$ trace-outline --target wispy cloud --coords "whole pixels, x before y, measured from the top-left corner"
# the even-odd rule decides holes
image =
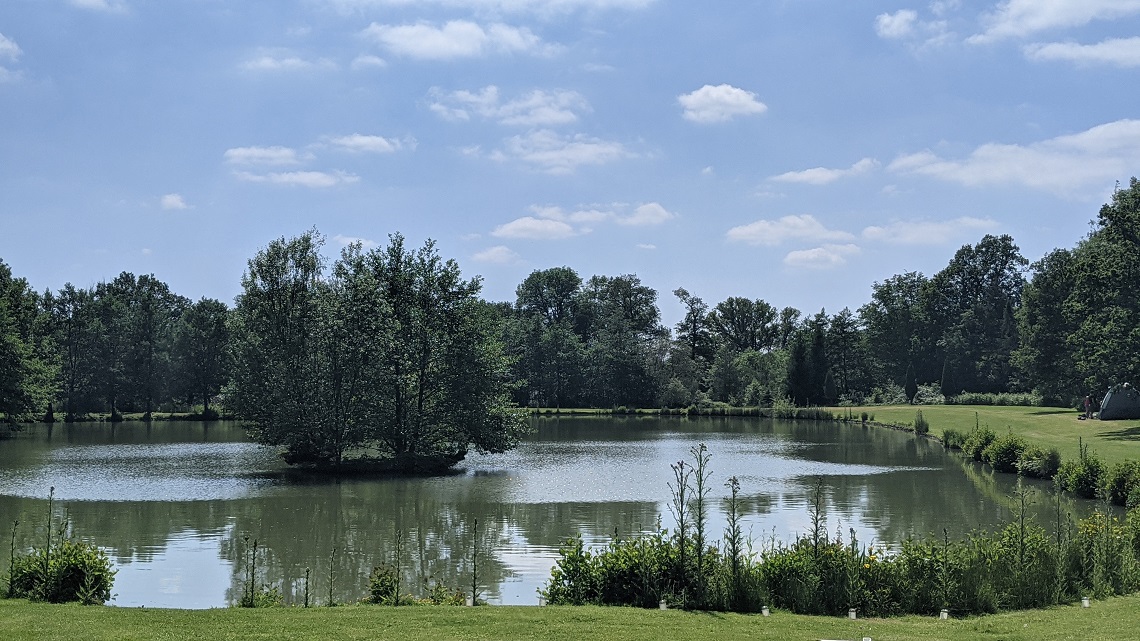
[[[388,67],[388,63],[382,58],[378,56],[366,54],[362,54],[353,59],[350,66],[354,70],[377,69]]]
[[[496,228],[490,234],[497,237],[551,240],[564,239],[591,233],[598,224],[613,224],[631,227],[647,227],[660,225],[678,217],[657,202],[649,202],[632,207],[628,204],[596,205],[567,210],[559,206],[543,205],[534,205],[529,208],[534,215],[521,217]]]
[[[344,12],[356,12],[363,9],[379,7],[402,7],[418,5],[436,5],[441,7],[466,9],[489,14],[520,13],[530,13],[542,15],[558,15],[576,11],[639,10],[654,4],[657,0],[324,0],[327,4]]]
[[[967,39],[970,43],[985,43],[1010,38],[1018,38],[1046,30],[1081,26],[1096,20],[1107,20],[1140,13],[1140,0],[1004,0],[992,11],[983,16],[984,31]]]
[[[761,219],[751,223],[731,228],[726,235],[729,241],[746,243],[752,245],[776,246],[789,241],[805,241],[816,242],[853,240],[854,236],[848,232],[828,229],[810,214],[790,215],[774,220]]]
[[[1140,163],[1140,120],[1119,120],[1094,127],[1082,132],[1057,137],[1025,145],[990,143],[978,147],[968,157],[960,159],[943,159],[929,150],[897,157],[888,167],[890,171],[923,175],[969,186],[996,185],[1020,185],[1059,194],[1066,194],[1091,186],[1101,187],[1134,170]]]
[[[847,257],[860,253],[860,248],[853,244],[827,244],[811,249],[790,251],[785,257],[783,261],[788,267],[820,270],[841,267],[847,263]]]
[[[508,247],[503,245],[497,245],[476,253],[472,257],[476,262],[495,264],[508,264],[516,262],[520,259],[519,255]]]
[[[771,177],[770,180],[780,182],[816,185],[825,185],[836,181],[842,178],[867,173],[879,167],[879,162],[871,158],[864,158],[854,163],[851,167],[844,169],[838,169],[818,167],[799,171],[791,171]]]
[[[111,13],[124,13],[127,9],[127,3],[123,0],[70,0],[70,4],[78,8]]]
[[[878,37],[889,39],[901,39],[913,36],[917,30],[918,14],[915,10],[903,9],[892,14],[884,13],[877,16],[875,22],[875,29]]]
[[[257,183],[314,188],[326,188],[338,185],[355,183],[359,181],[359,176],[339,171],[334,172],[308,171],[284,172],[276,172],[264,174],[255,174],[243,171],[235,172],[235,176],[244,181]]]
[[[181,195],[177,193],[172,193],[161,196],[160,203],[161,208],[165,210],[183,210],[188,208],[189,206]]]
[[[594,138],[582,134],[563,136],[555,132],[543,129],[512,137],[505,140],[502,147],[489,155],[493,160],[502,161],[513,160],[522,162],[542,171],[553,174],[571,174],[579,167],[585,165],[601,165],[633,156],[621,143]]]
[[[2,33],[0,33],[0,62],[11,63],[15,63],[22,54],[22,51],[16,42],[7,37]],[[0,65],[0,82],[16,80],[20,76],[19,72],[8,69],[5,65]]]
[[[416,146],[416,142],[414,138],[399,139],[395,138],[388,138],[381,136],[355,133],[347,136],[330,136],[323,139],[323,143],[340,150],[355,153],[394,153],[405,149],[414,150]]]
[[[510,238],[544,240],[554,240],[568,238],[579,234],[579,232],[566,222],[547,218],[538,218],[530,216],[524,216],[497,227],[491,232],[492,236],[503,238]]]
[[[496,86],[491,85],[475,92],[462,90],[448,93],[434,87],[431,92],[433,101],[429,108],[442,118],[453,121],[465,121],[470,119],[472,114],[510,126],[537,127],[546,127],[573,123],[578,120],[578,113],[590,111],[590,105],[582,95],[574,91],[560,90],[547,91],[536,89],[511,100],[503,101]]]
[[[241,63],[240,67],[244,70],[254,72],[285,72],[323,70],[337,69],[336,63],[328,59],[323,58],[315,60],[311,60],[286,52],[261,53]]]
[[[375,241],[370,239],[359,237],[349,236],[338,234],[332,238],[336,243],[343,247],[354,244],[360,244],[361,247],[365,249],[376,247],[379,244]]]
[[[979,231],[989,231],[998,227],[998,222],[987,218],[961,217],[953,220],[939,221],[918,220],[912,221],[896,221],[880,226],[869,226],[863,229],[861,236],[867,240],[899,245],[943,245],[953,243],[962,237],[972,235]]]
[[[1140,36],[1129,38],[1108,39],[1096,44],[1087,45],[1071,42],[1037,43],[1028,45],[1022,49],[1028,59],[1038,61],[1065,61],[1082,65],[1105,64],[1128,68],[1140,66]]]
[[[670,212],[658,203],[654,202],[638,206],[631,214],[623,216],[619,216],[614,220],[618,225],[633,226],[651,226],[658,225],[676,218],[676,214]]]
[[[921,18],[918,12],[912,9],[902,9],[892,13],[885,13],[877,15],[874,22],[875,33],[882,39],[906,42],[914,51],[921,51],[939,45],[945,44],[955,38],[955,34],[950,32],[947,21],[942,19],[926,20]],[[952,9],[957,7],[957,3],[941,2],[933,2],[930,7],[936,16],[942,16]]]
[[[448,60],[498,54],[526,53],[540,55],[550,55],[558,51],[558,47],[543,42],[541,38],[526,28],[515,27],[500,23],[493,23],[485,26],[467,20],[453,20],[438,26],[428,22],[419,22],[415,24],[395,25],[373,23],[361,33],[364,37],[383,46],[396,55],[425,60]]]
[[[261,147],[257,146],[231,148],[225,151],[224,156],[225,161],[232,164],[255,165],[292,165],[300,162],[297,152],[291,148],[280,146]]]
[[[692,92],[678,96],[677,100],[683,108],[683,117],[693,122],[704,124],[728,121],[738,116],[761,114],[767,110],[767,106],[758,100],[754,93],[726,84],[715,85],[706,85]]]

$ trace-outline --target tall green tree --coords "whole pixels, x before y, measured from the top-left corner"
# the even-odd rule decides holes
[[[430,240],[420,250],[407,250],[402,236],[393,234],[387,247],[364,252],[358,245],[347,247],[326,279],[319,251],[322,240],[315,230],[293,240],[278,239],[251,260],[232,318],[234,373],[230,394],[235,412],[252,424],[252,432],[260,442],[284,447],[287,462],[338,467],[348,458],[373,458],[403,470],[445,468],[461,460],[470,449],[494,452],[512,448],[526,429],[525,419],[508,403],[509,365],[498,337],[499,310],[478,299],[479,280],[463,280],[455,261],[442,261]]]
[[[583,397],[583,361],[585,346],[584,338],[574,331],[578,301],[582,280],[575,271],[567,267],[533,271],[517,288],[510,349],[515,356],[515,376],[520,382],[521,401],[530,404],[558,407],[579,403]]]
[[[186,398],[202,401],[204,415],[210,415],[210,399],[220,392],[227,379],[228,369],[229,330],[227,326],[228,308],[223,302],[213,299],[204,298],[189,306],[179,319],[175,329],[173,352],[176,386]]]
[[[25,279],[13,276],[7,264],[0,260],[0,413],[10,422],[30,413],[42,414],[51,398],[54,388],[55,371],[51,355],[43,349],[44,340],[39,295],[29,287]]]
[[[912,362],[921,362],[934,357],[933,351],[937,337],[931,337],[926,330],[923,306],[923,294],[929,280],[919,272],[907,272],[873,284],[871,301],[859,308],[858,313],[860,322],[865,329],[867,346],[871,357],[879,364],[876,378],[889,380],[899,385],[903,384],[906,371]]]
[[[966,391],[1001,392],[1008,390],[1012,377],[1012,354],[1018,343],[1016,317],[1025,283],[1024,273],[1028,264],[1011,237],[986,235],[978,244],[960,247],[947,266],[933,277],[923,292],[923,309],[931,335],[939,336],[940,359],[927,357],[915,363],[918,380],[923,383],[938,380],[947,359],[954,371],[954,377]]]
[[[748,350],[763,351],[770,350],[777,346],[781,332],[781,327],[777,320],[777,311],[771,304],[759,299],[754,301],[743,297],[730,297],[716,305],[709,317],[709,321],[717,336],[736,351],[741,352]]]

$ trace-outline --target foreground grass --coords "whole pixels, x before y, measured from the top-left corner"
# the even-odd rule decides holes
[[[732,640],[739,639],[860,639],[868,636],[876,641],[993,639],[1039,641],[1078,639],[1091,641],[1135,638],[1140,622],[1140,595],[1095,601],[1091,609],[1067,606],[945,621],[924,616],[850,621],[842,618],[800,616],[776,612],[769,618],[747,615],[593,607],[421,607],[387,608],[375,607],[186,610],[136,609],[35,604],[24,601],[0,601],[0,628],[6,641],[70,639],[160,640],[167,639],[253,640],[396,639],[400,641],[524,639],[539,641],[572,639],[648,641],[667,638]]]
[[[930,424],[932,434],[941,437],[946,428],[967,432],[975,427],[975,415],[980,426],[988,426],[999,435],[1011,431],[1042,447],[1058,449],[1064,459],[1078,457],[1078,437],[1082,438],[1092,451],[1110,465],[1127,459],[1140,460],[1140,420],[1106,421],[1077,419],[1077,412],[1069,409],[1034,407],[940,405],[920,406],[899,405],[858,408],[850,408],[858,414],[863,411],[874,414],[876,422],[913,426],[916,411],[921,410],[925,418]],[[849,408],[831,408],[839,414]]]

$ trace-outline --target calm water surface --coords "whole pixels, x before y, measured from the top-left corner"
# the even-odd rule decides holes
[[[17,546],[30,546],[45,537],[48,487],[55,486],[54,517],[68,523],[75,536],[106,548],[117,568],[113,605],[194,608],[228,606],[241,594],[249,546],[258,540],[258,580],[279,586],[290,602],[301,602],[308,568],[310,598],[323,604],[331,593],[340,603],[361,598],[372,566],[395,561],[397,531],[402,535],[401,565],[406,586],[416,589],[438,582],[455,589],[470,585],[472,545],[479,548],[478,577],[483,597],[492,603],[533,604],[549,575],[560,542],[579,532],[592,545],[673,524],[669,511],[671,464],[690,457],[689,448],[704,442],[712,455],[713,533],[724,530],[723,483],[734,474],[741,480],[746,530],[757,543],[792,540],[809,528],[807,508],[816,477],[823,477],[829,532],[855,530],[860,540],[893,546],[906,537],[997,528],[1011,519],[1013,479],[961,461],[933,443],[887,429],[825,423],[757,419],[591,418],[534,419],[535,434],[517,450],[504,454],[469,457],[455,474],[433,478],[329,479],[290,473],[273,450],[248,442],[238,424],[177,422],[38,426],[0,444],[0,525],[7,540],[15,520]],[[1035,517],[1046,525],[1055,519],[1050,496],[1040,486],[1033,491]],[[1083,514],[1090,506],[1069,502],[1063,510]]]

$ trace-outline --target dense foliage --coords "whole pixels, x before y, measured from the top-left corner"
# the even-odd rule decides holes
[[[478,298],[479,280],[463,281],[455,261],[442,261],[430,242],[418,251],[406,250],[402,236],[394,235],[386,248],[364,252],[358,244],[347,247],[326,277],[319,251],[320,237],[313,231],[295,239],[275,241],[251,260],[231,319],[233,368],[228,400],[237,415],[247,420],[255,438],[264,443],[283,446],[289,463],[340,466],[350,452],[354,459],[379,459],[403,470],[447,468],[462,459],[470,448],[497,453],[513,447],[525,430],[525,418],[507,402],[508,371],[492,309]]]
[[[431,415],[471,411],[437,404],[420,409],[416,360],[428,353],[441,364],[494,332],[504,353],[470,352],[498,373],[484,379],[425,381],[430,385],[488,385],[504,376],[512,382],[511,400],[520,405],[547,407],[706,407],[719,403],[741,406],[805,405],[916,402],[1078,405],[1087,394],[1098,400],[1111,385],[1140,378],[1140,183],[1134,178],[1101,209],[1091,232],[1071,248],[1054,250],[1030,267],[1010,236],[989,236],[957,250],[945,268],[931,276],[909,271],[872,284],[870,300],[857,310],[810,313],[736,295],[714,304],[681,287],[673,291],[685,314],[674,328],[662,326],[657,293],[633,274],[583,277],[567,266],[536,270],[518,285],[514,302],[478,302],[478,281],[462,281],[453,262],[411,251],[349,250],[327,272],[313,235],[276,242],[252,260],[235,310],[209,298],[192,304],[154,276],[125,273],[87,289],[66,286],[39,294],[0,261],[0,413],[12,421],[61,413],[65,419],[198,408],[206,416],[214,403],[232,409],[243,402],[224,393],[227,383],[248,378],[259,357],[298,394],[282,400],[292,413],[325,422],[312,444],[294,448],[298,457],[335,459],[339,444],[359,443],[360,412],[398,421],[404,434]],[[352,395],[362,381],[387,376],[387,407]],[[398,350],[402,369],[383,373],[374,359],[385,350]],[[439,346],[423,341],[423,331],[453,330]],[[395,452],[407,448],[395,436],[386,447]]]
[[[696,480],[702,478],[700,451],[695,447],[690,486],[672,485],[677,528],[625,539],[617,538],[601,549],[588,549],[578,537],[564,544],[543,594],[551,603],[656,607],[661,600],[675,607],[722,611],[757,612],[765,605],[803,614],[843,615],[853,608],[862,616],[880,617],[907,614],[933,615],[945,608],[955,615],[990,613],[1005,609],[1033,608],[1073,601],[1082,596],[1124,595],[1140,588],[1140,511],[1132,511],[1123,523],[1098,511],[1078,524],[1075,532],[1046,532],[1028,517],[1028,490],[1015,492],[1015,517],[1003,530],[992,534],[973,534],[962,540],[907,540],[892,550],[859,544],[852,529],[846,542],[839,533],[829,538],[821,484],[817,485],[809,511],[809,532],[789,544],[775,542],[755,552],[741,545],[737,480],[729,479],[727,500],[728,525],[719,544],[703,539],[692,525],[704,518]]]

